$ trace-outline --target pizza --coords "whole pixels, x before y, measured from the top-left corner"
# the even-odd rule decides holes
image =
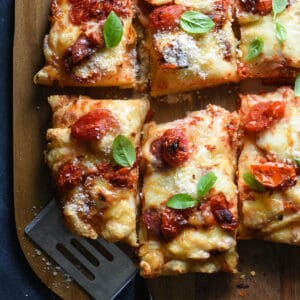
[[[45,65],[34,77],[34,82],[38,84],[51,85],[56,82],[61,86],[118,86],[124,88],[131,88],[135,86],[136,82],[136,52],[135,48],[136,40],[136,33],[132,23],[132,19],[134,15],[133,5],[131,0],[107,0],[103,1],[93,0],[52,0],[51,5],[51,26],[50,33],[44,38],[44,52],[46,61]]]
[[[111,242],[122,241],[126,242],[133,246],[137,246],[136,227],[136,217],[138,201],[138,194],[137,190],[139,173],[140,137],[142,127],[149,109],[149,104],[147,100],[93,100],[87,97],[63,96],[50,96],[49,102],[53,112],[53,128],[47,130],[47,138],[48,144],[45,153],[46,162],[51,170],[58,193],[64,219],[67,226],[71,231],[79,235],[95,239],[100,236]]]
[[[188,91],[213,86],[224,83],[238,81],[236,57],[236,46],[237,42],[234,36],[232,28],[231,0],[189,1],[149,1],[150,4],[159,5],[144,9],[145,5],[140,5],[139,16],[146,29],[146,39],[150,57],[150,92],[152,96],[158,96],[172,93]],[[192,27],[191,22],[196,22],[197,26]]]
[[[238,183],[240,203],[240,221],[239,234],[240,238],[258,238],[278,242],[300,245],[300,182],[299,178],[300,150],[300,98],[294,96],[293,90],[288,87],[282,87],[273,92],[257,95],[241,95],[241,106],[240,111],[241,125],[244,131],[244,144],[239,159],[239,170]]]
[[[238,72],[241,79],[248,78],[262,78],[271,79],[275,82],[285,79],[292,81],[300,70],[300,54],[299,47],[295,46],[300,43],[300,0],[288,1],[288,5],[284,7],[280,13],[275,14],[272,8],[272,0],[259,1],[243,0],[236,0],[236,15],[240,28],[240,36]]]
[[[236,244],[236,229],[238,224],[237,201],[237,188],[234,182],[236,167],[236,155],[238,120],[237,115],[217,106],[209,105],[205,110],[189,113],[185,118],[159,125],[153,121],[145,125],[142,146],[142,166],[144,178],[142,192],[142,209],[140,233],[140,247],[139,251],[141,275],[145,277],[180,274],[188,272],[202,272],[211,273],[222,270],[236,273],[237,255],[235,248]],[[174,208],[174,201],[180,203]]]

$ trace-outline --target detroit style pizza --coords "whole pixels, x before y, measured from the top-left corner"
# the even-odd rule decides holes
[[[287,5],[280,7],[272,6],[272,0],[261,0],[257,1],[247,0],[235,0],[236,15],[240,28],[241,37],[240,38],[238,71],[241,79],[248,78],[272,78],[274,83],[278,80],[288,79],[293,81],[296,75],[300,70],[300,51],[298,46],[300,39],[300,0],[291,1],[287,1]]]
[[[209,105],[206,110],[189,113],[186,118],[163,124],[158,125],[152,122],[145,125],[142,149],[142,162],[144,170],[144,179],[142,191],[142,208],[139,255],[141,259],[140,266],[141,274],[146,277],[153,277],[161,275],[181,274],[188,272],[204,272],[211,273],[222,270],[235,273],[237,264],[236,241],[235,236],[238,223],[237,204],[237,190],[234,180],[236,169],[236,151],[238,120],[237,116],[217,106]]]
[[[166,95],[172,93],[188,91],[216,85],[229,82],[234,82],[238,81],[236,57],[236,46],[237,42],[231,26],[232,21],[231,6],[231,1],[227,0],[216,0],[214,1],[148,1],[149,3],[160,6],[147,7],[146,11],[142,6],[139,12],[140,18],[145,27],[147,45],[150,56],[150,91],[152,96]]]
[[[104,1],[92,0],[52,0],[51,5],[51,26],[50,33],[44,38],[44,51],[46,62],[44,67],[35,75],[34,79],[35,83],[40,84],[51,85],[56,82],[61,86],[118,86],[123,88],[134,87],[136,83],[136,57],[135,53],[136,33],[132,25],[132,20],[134,13],[133,5],[131,0],[108,0]]]
[[[239,160],[239,173],[238,180],[240,204],[240,221],[239,234],[240,238],[259,238],[279,242],[300,245],[300,182],[299,178],[300,150],[300,98],[295,96],[293,90],[287,87],[282,87],[274,92],[258,95],[241,95],[241,106],[240,111],[241,125],[244,131],[244,145]]]
[[[52,173],[57,188],[65,222],[69,229],[77,234],[94,239],[100,236],[111,242],[122,241],[126,242],[133,246],[137,246],[136,227],[136,217],[138,201],[137,185],[138,185],[140,149],[140,135],[142,127],[149,109],[149,104],[147,100],[93,100],[86,97],[50,96],[49,102],[53,111],[53,127],[47,131],[48,146],[45,155],[46,161]]]

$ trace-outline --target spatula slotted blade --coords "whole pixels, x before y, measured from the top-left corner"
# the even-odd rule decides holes
[[[114,299],[118,294],[129,282],[137,272],[137,269],[129,257],[115,245],[107,242],[103,239],[93,240],[78,237],[73,235],[62,224],[60,211],[53,199],[26,228],[25,233],[60,266],[89,294],[96,299]]]

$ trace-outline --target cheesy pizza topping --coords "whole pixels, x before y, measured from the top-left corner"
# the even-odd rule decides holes
[[[300,65],[300,51],[295,46],[300,39],[300,1],[289,1],[287,7],[281,6],[280,10],[272,9],[272,1],[248,1],[236,0],[236,7],[235,9],[237,18],[240,25],[241,36],[240,41],[240,54],[238,68],[241,79],[249,77],[257,78],[276,79],[281,80],[294,78],[299,71]],[[247,60],[249,50],[251,47],[251,43],[256,39],[260,39],[263,43],[259,55]]]

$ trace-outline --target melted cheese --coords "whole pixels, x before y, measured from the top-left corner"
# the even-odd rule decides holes
[[[257,37],[259,37],[264,41],[263,49],[261,53],[257,58],[252,60],[251,63],[259,64],[260,63],[267,60],[272,60],[281,56],[281,46],[280,42],[276,39],[275,32],[275,25],[273,21],[273,17],[270,15],[259,18],[256,22],[253,22],[241,27],[241,38],[240,47],[239,47],[243,54],[241,60],[244,61],[248,51],[250,43]]]
[[[203,13],[208,14],[212,12],[214,10],[216,2],[220,2],[219,1],[213,0],[175,0],[175,3],[178,4],[186,6],[192,8],[194,8],[202,12]]]
[[[241,53],[240,62],[241,75],[243,78],[248,77],[279,77],[283,75],[288,71],[291,72],[295,68],[300,68],[300,50],[294,46],[300,43],[300,2],[297,1],[286,8],[282,13],[277,16],[275,21],[272,13],[265,16],[259,16],[259,14],[241,13],[239,9],[237,15],[241,25],[240,29],[241,33],[240,49]],[[246,58],[250,44],[256,37],[260,37],[264,43],[261,54],[257,57],[247,62]],[[282,42],[278,41],[276,37],[276,30],[275,23],[278,22],[285,27],[287,34],[286,40]]]
[[[181,30],[175,31],[164,31],[155,33],[151,39],[150,53],[151,65],[151,94],[155,96],[178,92],[186,91],[218,84],[226,82],[237,81],[237,70],[235,53],[236,51],[236,43],[229,20],[222,29],[198,35],[191,35]],[[165,69],[160,65],[161,57],[168,63],[174,63],[180,67],[176,69]],[[225,60],[224,56],[229,50],[231,54],[231,58]]]
[[[172,4],[174,3],[176,4],[185,6],[198,9],[202,11],[204,13],[210,13],[213,9],[214,6],[216,2],[216,0],[207,0],[209,1],[201,0],[155,0],[145,0],[148,2],[153,5],[159,6],[168,4]]]
[[[168,252],[167,256],[176,259],[176,258],[181,260],[186,259],[190,259],[203,260],[207,259],[211,256],[210,251],[215,250],[223,252],[232,248],[235,247],[236,243],[235,238],[229,235],[224,235],[224,231],[217,227],[213,227],[207,230],[201,229],[193,230],[189,229],[185,230],[180,234],[173,240],[167,244],[165,248]]]
[[[262,149],[268,152],[274,153],[280,160],[286,161],[293,162],[295,158],[300,157],[300,108],[299,101],[295,100],[286,103],[285,116],[275,124],[272,128],[265,130],[259,134],[257,141],[257,145]]]
[[[294,45],[300,45],[300,2],[298,1],[288,9],[278,16],[278,22],[282,24],[286,29],[287,33],[287,37],[283,44],[282,54],[288,61],[288,65],[296,68],[300,68],[300,54],[299,47]]]
[[[209,105],[206,111],[193,112],[184,119],[164,124],[158,125],[151,123],[145,126],[142,151],[146,170],[143,187],[143,209],[164,207],[167,200],[176,193],[187,193],[196,198],[196,186],[199,178],[209,170],[213,171],[218,178],[214,186],[215,192],[222,191],[230,205],[230,211],[237,216],[237,193],[234,178],[236,164],[235,159],[235,146],[228,135],[227,126],[230,120],[236,120],[234,115],[216,106]],[[235,247],[235,239],[234,234],[225,231],[216,225],[208,229],[185,229],[169,243],[148,239],[145,228],[141,227],[140,240],[142,247],[140,251],[141,261],[141,271],[144,276],[164,275],[192,271],[204,271],[204,265],[210,266],[212,272],[223,268],[226,264],[226,254]],[[181,128],[186,134],[189,143],[190,157],[183,165],[162,170],[157,167],[157,162],[150,150],[151,143],[165,132],[169,128]],[[210,254],[215,250],[222,252],[219,258],[224,264],[218,265],[218,260]],[[232,263],[227,266],[230,271],[235,271],[236,260],[234,258]],[[194,262],[192,267],[188,262],[191,258]]]

